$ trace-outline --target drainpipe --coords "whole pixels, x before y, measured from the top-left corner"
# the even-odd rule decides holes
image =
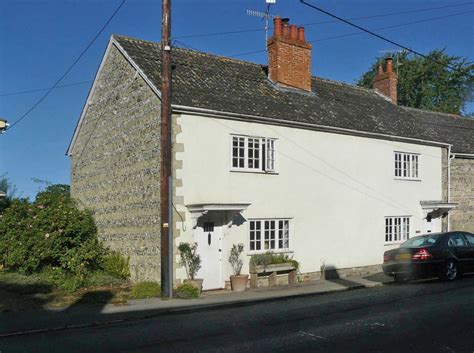
[[[450,200],[450,196],[451,178],[451,159],[452,159],[456,156],[454,155],[455,154],[451,155],[451,145],[448,146],[447,174],[447,201],[449,204]],[[447,219],[447,230],[450,231],[450,212],[448,212]]]

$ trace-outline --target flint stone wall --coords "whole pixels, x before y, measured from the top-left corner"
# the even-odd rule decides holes
[[[458,204],[456,208],[450,212],[450,226],[451,230],[462,230],[474,232],[474,159],[460,158],[454,158],[451,162],[451,190],[450,201]]]
[[[71,193],[81,207],[92,210],[98,229],[100,239],[109,247],[129,257],[132,281],[153,280],[160,281],[160,140],[160,102],[158,98],[116,47],[112,45],[98,77],[98,81],[72,152],[71,163]]]

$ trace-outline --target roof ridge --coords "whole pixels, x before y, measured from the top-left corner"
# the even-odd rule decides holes
[[[474,119],[469,117],[462,116],[458,114],[448,113],[423,109],[412,107],[399,105],[401,106],[398,106],[406,110],[411,110],[425,113],[430,114],[436,114],[448,117],[454,119],[464,120],[467,121],[472,121],[474,124]]]
[[[173,49],[181,50],[187,52],[191,52],[195,53],[199,55],[206,55],[215,57],[222,60],[233,61],[239,63],[243,63],[257,66],[261,67],[266,65],[261,64],[243,60],[237,59],[222,55],[203,51],[189,48],[185,48],[177,46],[174,46]],[[117,38],[122,38],[127,40],[149,44],[157,46],[161,46],[161,43],[137,38],[123,35],[113,34],[112,37]]]

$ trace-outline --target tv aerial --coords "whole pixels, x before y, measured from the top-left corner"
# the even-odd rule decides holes
[[[265,28],[264,26],[265,34],[265,46],[267,49],[268,34],[269,24],[269,20],[274,18],[275,16],[270,14],[270,10],[271,6],[272,5],[276,3],[276,0],[265,0],[266,5],[266,9],[265,12],[263,12],[252,10],[247,10],[247,15],[261,18],[265,23]]]

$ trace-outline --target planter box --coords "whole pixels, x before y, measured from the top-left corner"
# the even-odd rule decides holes
[[[269,274],[268,279],[268,286],[276,286],[276,277],[278,272],[288,272],[288,284],[296,284],[296,270],[292,263],[280,263],[282,264],[258,265],[250,265],[250,273],[251,279],[250,284],[251,288],[257,288],[258,276],[261,275]]]

